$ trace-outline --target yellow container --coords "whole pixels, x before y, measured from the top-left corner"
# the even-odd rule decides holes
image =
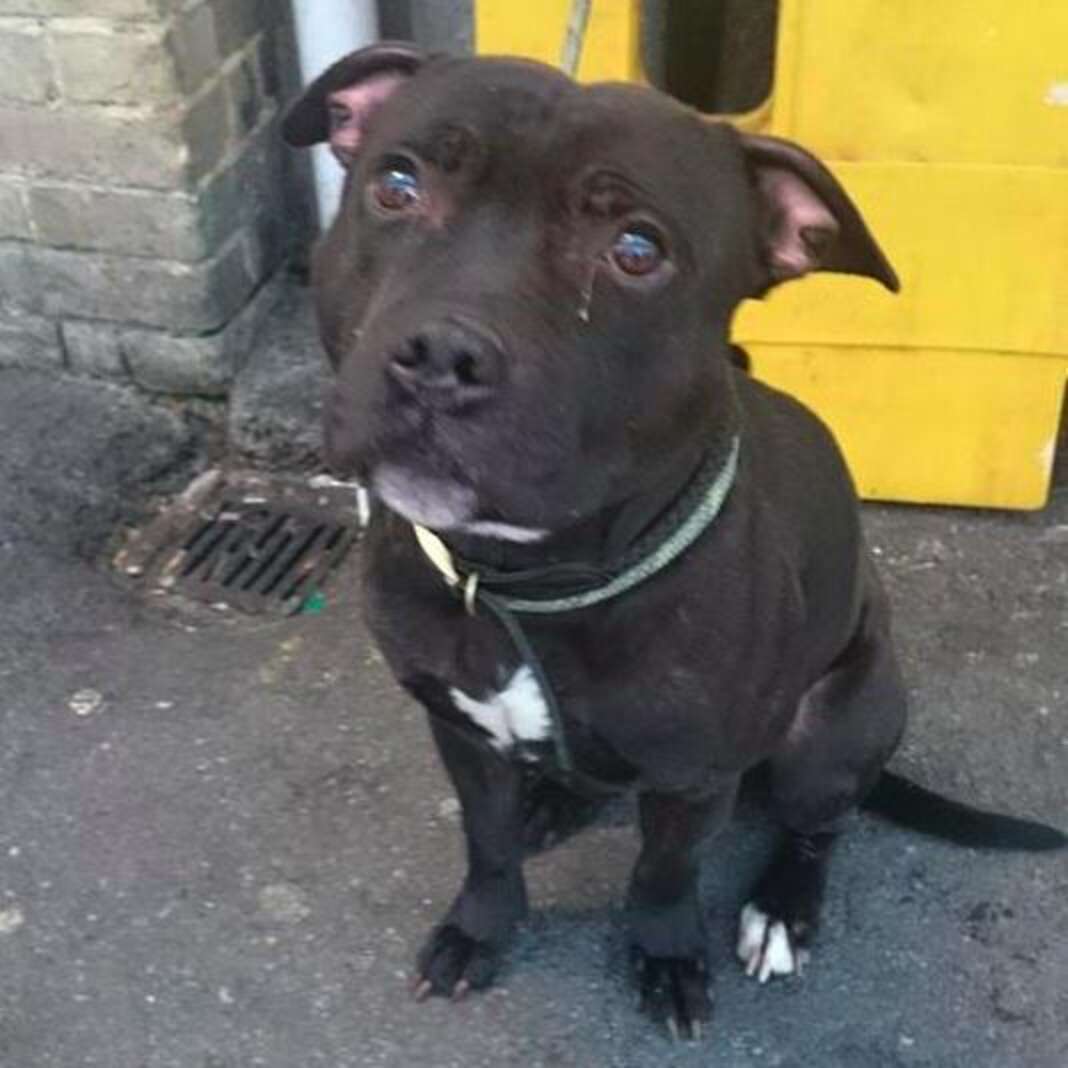
[[[780,287],[764,302],[746,302],[735,319],[734,338],[749,351],[756,375],[800,397],[833,426],[864,496],[881,499],[1019,508],[1038,508],[1046,502],[1068,369],[1068,2],[1009,5],[1002,0],[781,0],[773,91],[767,103],[749,115],[728,117],[742,127],[796,140],[825,160],[850,192],[902,279],[902,293],[895,298],[867,280],[823,274]],[[524,54],[556,63],[571,1],[478,0],[476,26],[479,52]],[[641,81],[639,0],[594,0],[579,78]]]

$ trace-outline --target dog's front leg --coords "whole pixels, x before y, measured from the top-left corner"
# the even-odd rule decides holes
[[[627,895],[633,959],[643,1010],[658,1021],[663,1021],[674,1037],[699,1037],[712,1009],[707,989],[706,932],[698,896],[698,847],[702,840],[721,829],[729,817],[738,788],[738,777],[724,778],[708,789],[684,794],[643,791],[639,799],[642,846]]]
[[[419,954],[415,992],[420,998],[434,992],[458,999],[469,990],[487,986],[493,979],[501,953],[516,922],[526,914],[527,900],[521,865],[522,851],[521,773],[518,768],[485,745],[458,730],[453,724],[440,720],[431,713],[431,725],[437,747],[458,795],[462,809],[468,868],[462,888],[441,923],[432,931]]]

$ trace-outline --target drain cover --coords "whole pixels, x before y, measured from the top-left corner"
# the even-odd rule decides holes
[[[211,471],[201,476],[142,531],[135,534],[114,561],[119,572],[145,581],[150,587],[250,613],[292,614],[316,602],[326,581],[351,547],[358,529],[354,487],[323,478],[301,481],[251,473]]]

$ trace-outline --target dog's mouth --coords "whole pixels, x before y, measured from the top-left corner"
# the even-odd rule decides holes
[[[453,478],[415,470],[403,463],[383,462],[376,465],[371,474],[371,486],[378,498],[389,508],[409,521],[437,530],[446,531],[460,527],[474,518],[477,510],[477,495],[471,487]]]
[[[451,532],[515,542],[541,541],[548,531],[507,516],[511,479],[502,471],[500,447],[487,450],[486,443],[496,441],[491,434],[474,433],[474,443],[465,439],[463,427],[447,425],[433,413],[415,405],[397,405],[373,414],[364,424],[373,426],[373,433],[361,439],[352,433],[351,424],[337,434],[337,427],[328,427],[326,453],[331,467],[344,477],[353,475],[368,487],[385,507],[408,521],[444,534]]]
[[[340,477],[354,477],[367,486],[386,508],[408,521],[443,534],[453,533],[517,543],[536,543],[549,535],[539,493],[544,480],[543,462],[535,466],[529,462],[532,454],[540,460],[537,448],[530,448],[513,423],[492,412],[494,418],[457,419],[416,403],[397,403],[387,396],[361,408],[348,400],[345,392],[336,387],[325,429],[325,455],[330,468]]]
[[[454,532],[499,540],[523,543],[537,542],[547,536],[547,530],[509,523],[480,511],[478,496],[474,488],[455,477],[419,471],[397,462],[381,462],[374,467],[370,479],[371,486],[378,499],[388,508],[410,522],[444,533]]]

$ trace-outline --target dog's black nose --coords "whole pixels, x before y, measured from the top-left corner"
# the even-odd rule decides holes
[[[405,391],[439,407],[445,408],[462,406],[487,397],[499,384],[503,359],[500,347],[491,337],[474,327],[452,321],[443,321],[426,325],[394,350],[388,365],[388,375]]]

